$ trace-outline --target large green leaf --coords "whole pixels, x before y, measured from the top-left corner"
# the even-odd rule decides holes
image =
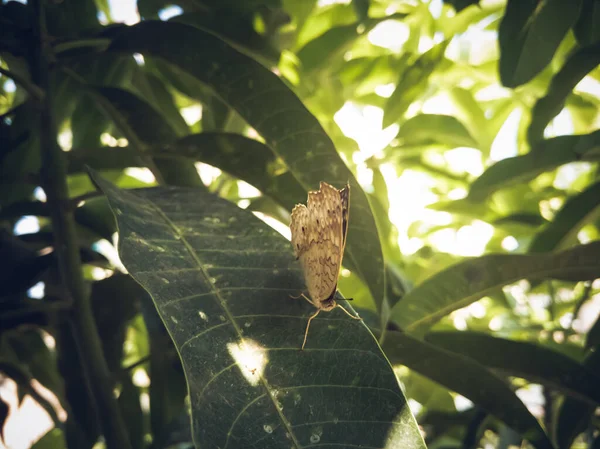
[[[535,417],[531,415],[525,406],[510,388],[506,382],[479,364],[468,358],[420,341],[400,332],[388,331],[383,346],[385,353],[393,364],[402,364],[417,372],[466,397],[492,414],[526,438],[539,449],[553,447]]]
[[[432,276],[412,290],[392,309],[392,319],[405,330],[411,330],[421,325],[433,322],[455,310],[464,307],[489,294],[498,288],[522,279],[535,279],[552,278],[573,281],[594,279],[600,276],[600,241],[585,245],[581,245],[565,251],[547,254],[517,255],[493,254],[467,260],[442,271]]]
[[[182,359],[190,393],[194,442],[200,448],[222,447],[298,448],[319,445],[323,447],[424,448],[424,444],[389,363],[364,323],[353,320],[339,310],[323,314],[313,321],[305,350],[300,350],[307,318],[315,310],[304,301],[290,299],[289,295],[299,293],[304,287],[301,271],[286,240],[247,211],[201,190],[175,187],[122,191],[95,175],[95,180],[107,196],[118,222],[120,256],[129,273],[150,293]]]
[[[549,122],[562,110],[567,99],[575,87],[586,75],[600,64],[600,42],[596,42],[595,44],[577,49],[568,57],[563,66],[554,76],[545,95],[538,100],[531,111],[531,121],[527,133],[527,138],[531,145],[542,139],[544,131]]]
[[[445,115],[425,114],[420,114],[408,120],[402,125],[396,138],[404,145],[425,145],[437,143],[454,147],[464,146],[468,147],[477,148],[478,144],[473,138],[463,124],[454,117]]]
[[[600,404],[600,378],[576,361],[562,354],[534,343],[514,341],[476,332],[432,332],[425,337],[427,341],[451,351],[472,358],[484,366],[495,369],[510,375],[529,379],[535,382],[551,386],[584,401],[593,403]],[[510,357],[505,356],[510,353]]]
[[[183,24],[148,21],[128,28],[119,34],[111,46],[112,51],[135,52],[159,58],[171,64],[173,69],[194,77],[211,87],[220,98],[233,108],[255,129],[263,136],[267,144],[282,160],[286,169],[297,179],[306,191],[316,189],[322,180],[339,187],[349,182],[352,188],[351,201],[352,218],[349,223],[348,240],[346,256],[347,265],[366,282],[376,304],[381,308],[384,296],[384,282],[383,259],[376,225],[368,200],[353,175],[340,158],[331,140],[314,116],[310,113],[294,93],[275,74],[213,35]],[[296,202],[305,201],[305,197],[297,197]]]
[[[534,0],[509,0],[499,30],[500,60],[499,65],[501,82],[507,87],[516,87],[529,81],[548,65],[563,38],[578,18],[583,0],[572,0],[567,2],[563,0],[548,0],[541,2]]]
[[[529,252],[539,252],[550,251],[559,248],[569,241],[576,241],[577,232],[586,224],[595,220],[598,216],[598,207],[600,204],[600,181],[590,186],[582,192],[568,200],[556,214],[552,221],[545,226],[542,230],[535,235],[529,247]]]
[[[494,192],[504,187],[527,181],[546,171],[552,170],[564,164],[584,159],[595,160],[599,158],[600,142],[600,131],[595,131],[589,134],[560,136],[540,142],[527,154],[501,160],[489,168],[478,178],[472,184],[469,193],[469,199],[476,201],[482,201]]]

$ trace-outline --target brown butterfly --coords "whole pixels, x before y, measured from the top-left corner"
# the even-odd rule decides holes
[[[291,240],[296,257],[301,263],[310,299],[303,294],[300,295],[312,304],[318,310],[309,317],[302,346],[303,350],[306,343],[310,323],[322,310],[330,311],[337,307],[341,308],[344,312],[354,319],[361,320],[361,317],[355,317],[337,303],[334,297],[337,290],[337,284],[346,242],[349,212],[349,196],[350,188],[348,184],[340,190],[322,181],[319,191],[309,191],[307,205],[299,204],[294,207],[291,217]]]

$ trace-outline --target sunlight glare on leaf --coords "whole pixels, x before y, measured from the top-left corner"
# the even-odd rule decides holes
[[[574,182],[592,170],[592,165],[587,162],[575,162],[558,167],[553,185],[556,189],[565,190],[571,187]]]
[[[183,9],[179,6],[175,5],[169,5],[159,11],[158,15],[161,21],[166,21],[174,17],[182,14],[183,13]]]
[[[248,339],[243,339],[238,343],[228,343],[227,348],[230,354],[236,363],[242,374],[249,383],[254,386],[258,385],[260,379],[268,362],[267,350],[254,340]]]
[[[393,52],[399,53],[410,36],[410,27],[405,23],[395,20],[386,20],[376,25],[368,34],[368,39],[371,44],[388,49]]]
[[[124,170],[126,175],[130,176],[148,184],[156,183],[156,179],[153,174],[148,168],[142,167],[129,167]]]
[[[511,236],[507,236],[502,240],[501,245],[504,250],[509,251],[514,251],[519,248],[519,244],[515,237]]]
[[[572,116],[568,109],[563,109],[549,124],[544,131],[544,137],[549,138],[564,135],[569,135],[574,134],[575,131]]]
[[[491,146],[490,159],[492,162],[496,162],[506,158],[513,157],[518,154],[518,129],[522,114],[522,110],[519,108],[515,108],[509,115],[497,134]]]
[[[34,299],[41,299],[44,297],[45,293],[45,283],[40,281],[30,288],[27,293],[27,296]]]
[[[223,172],[219,169],[210,165],[200,162],[195,162],[194,164],[199,175],[203,183],[208,186],[218,178]]]
[[[433,246],[440,251],[467,257],[479,256],[484,253],[486,245],[492,237],[495,229],[489,224],[479,220],[474,220],[471,224],[463,226],[457,231],[450,229],[443,229],[433,233],[429,238]]]
[[[194,104],[180,109],[180,112],[185,121],[190,127],[202,119],[203,108],[201,104]]]
[[[257,211],[253,211],[253,214],[272,228],[278,232],[287,239],[290,240],[291,238],[291,231],[288,225],[282,223],[274,218],[270,216]]]
[[[474,177],[481,175],[484,170],[482,158],[482,153],[478,150],[466,147],[458,147],[444,152],[444,157],[446,160],[450,169],[456,173],[467,173]]]
[[[40,226],[38,218],[34,216],[24,216],[16,222],[14,226],[13,231],[15,235],[19,235],[40,232]]]
[[[114,22],[119,22],[123,23],[127,25],[132,25],[138,23],[140,20],[140,18],[137,7],[137,2],[134,0],[109,0],[109,6],[111,13],[112,18]]]

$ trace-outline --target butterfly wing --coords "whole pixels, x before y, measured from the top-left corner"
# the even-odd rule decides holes
[[[318,308],[322,301],[329,299],[335,292],[345,244],[348,216],[349,187],[338,190],[326,183],[321,182],[319,191],[309,192],[307,205],[297,205],[292,212],[291,230],[292,234],[292,242],[296,256],[300,259],[310,297]]]

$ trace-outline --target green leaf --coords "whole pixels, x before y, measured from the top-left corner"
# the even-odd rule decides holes
[[[530,255],[515,255],[493,254],[467,260],[435,274],[409,292],[392,310],[392,318],[403,330],[410,331],[419,326],[433,322],[455,310],[466,306],[489,294],[498,288],[522,279],[539,279],[550,278],[571,281],[580,281],[594,279],[600,276],[600,242],[594,242],[586,245],[581,245],[561,252]]]
[[[475,5],[480,6],[479,4],[480,0],[444,0],[444,2],[453,6],[457,12],[461,12],[464,9],[472,5]]]
[[[399,20],[405,18],[406,14],[397,13],[380,18],[371,18],[351,24],[338,26],[327,29],[323,34],[311,40],[298,51],[297,56],[301,62],[304,73],[310,73],[325,67],[330,67],[337,59],[341,60],[343,55],[359,37],[364,36],[379,23],[386,20]]]
[[[597,219],[599,215],[600,197],[600,181],[590,186],[582,192],[566,201],[562,207],[556,214],[552,221],[545,226],[542,230],[535,235],[529,247],[529,252],[541,252],[550,251],[564,247],[570,242],[577,242],[576,236],[579,230],[588,223]]]
[[[429,82],[429,77],[442,61],[449,41],[447,40],[436,45],[420,56],[405,69],[402,73],[396,84],[396,88],[385,105],[383,125],[384,128],[400,120],[412,103],[422,96],[425,89]]]
[[[383,259],[376,224],[367,198],[351,172],[342,161],[331,140],[314,116],[310,113],[293,92],[272,72],[211,34],[183,24],[155,22],[146,22],[128,28],[119,34],[111,47],[113,51],[136,52],[155,57],[170,63],[173,69],[195,77],[209,86],[228,104],[238,112],[264,139],[273,152],[282,159],[284,165],[303,187],[305,191],[316,189],[321,180],[340,187],[348,181],[352,187],[351,202],[352,218],[349,223],[348,242],[345,259],[349,268],[354,271],[365,281],[377,306],[381,309],[384,296],[384,276]],[[306,197],[296,197],[294,202],[304,202]]]
[[[583,160],[597,160],[600,147],[600,131],[596,131],[589,134],[560,136],[540,142],[527,154],[501,160],[489,168],[478,178],[471,185],[468,198],[473,201],[482,201],[496,191],[507,186],[524,182],[532,179],[543,172],[552,170],[566,163]]]
[[[90,91],[98,101],[103,110],[112,120],[129,141],[130,145],[138,151],[141,158],[145,158],[144,153],[150,144],[163,144],[173,142],[179,136],[174,129],[160,112],[138,96],[126,90],[112,87],[98,87]],[[165,183],[172,185],[180,185],[198,187],[204,187],[202,182],[193,163],[186,161],[163,160],[156,161],[156,165]],[[150,159],[145,159],[147,164],[150,165]]]
[[[402,364],[419,373],[464,396],[496,417],[508,426],[522,435],[539,449],[545,448],[551,449],[552,445],[534,416],[531,415],[525,406],[510,388],[506,382],[479,364],[462,355],[450,352],[413,338],[404,333],[393,331],[388,331],[383,346],[384,351],[393,364]]]
[[[298,448],[313,444],[347,446],[354,444],[363,446],[421,448],[425,447],[390,365],[366,326],[337,311],[320,316],[312,322],[306,350],[299,351],[308,317],[315,310],[304,301],[290,299],[288,295],[299,293],[305,287],[301,273],[288,242],[251,214],[222,199],[197,189],[159,188],[123,192],[95,175],[95,180],[108,197],[118,222],[120,256],[129,273],[150,293],[165,325],[174,341],[183,363],[191,398],[193,436],[197,447],[246,447],[257,444],[265,448],[291,447]],[[369,408],[369,421],[364,420],[364,409]]]
[[[419,114],[403,123],[396,138],[404,145],[422,145],[439,144],[448,145],[452,147],[459,147],[463,146],[468,147],[477,148],[478,144],[473,138],[461,122],[454,117],[445,115],[425,114]]]
[[[474,360],[482,365],[499,371],[505,374],[528,379],[536,383],[550,386],[586,402],[600,404],[600,379],[593,372],[589,372],[578,362],[562,354],[537,344],[523,341],[514,341],[476,332],[433,332],[426,335],[426,341],[450,351],[461,354]],[[512,355],[507,359],[506,354]]]
[[[531,122],[527,131],[527,138],[530,144],[534,144],[542,139],[544,131],[549,122],[562,110],[567,99],[577,84],[590,72],[600,64],[600,41],[593,45],[576,49],[567,59],[562,67],[554,76],[545,95],[538,100],[531,111]]]
[[[508,0],[505,13],[499,28],[499,39],[500,53],[499,70],[502,84],[507,87],[516,87],[529,81],[545,68],[551,61],[559,45],[568,31],[572,27],[579,16],[583,0],[572,0],[567,2],[563,0],[548,0],[541,2],[534,0]]]
[[[600,41],[600,2],[597,0],[584,0],[579,18],[573,29],[576,39],[581,46],[593,44]]]
[[[592,418],[597,407],[588,405],[576,399],[567,397],[560,405],[554,421],[555,435],[555,439],[558,444],[559,449],[569,449],[578,434],[584,431]],[[593,351],[588,354],[583,364],[589,371],[597,373],[600,372],[600,351]]]
[[[600,346],[600,315],[596,320],[593,325],[588,332],[586,339],[585,346],[588,350],[595,347]]]

